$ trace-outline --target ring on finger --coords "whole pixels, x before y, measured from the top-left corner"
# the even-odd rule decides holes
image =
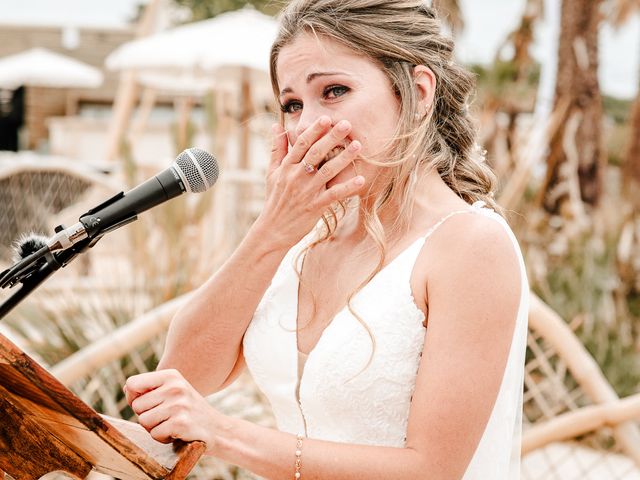
[[[302,158],[301,162],[304,167],[304,169],[307,173],[312,174],[316,172],[316,167],[313,165],[308,163],[303,159]]]

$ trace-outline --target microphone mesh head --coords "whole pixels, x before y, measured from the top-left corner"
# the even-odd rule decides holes
[[[197,148],[189,148],[181,153],[175,161],[175,165],[187,188],[191,192],[197,193],[204,192],[216,182],[219,172],[217,161],[212,155],[205,151]]]

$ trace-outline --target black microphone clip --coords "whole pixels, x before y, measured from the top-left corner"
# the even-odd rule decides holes
[[[86,233],[89,238],[99,238],[108,233],[134,221],[137,219],[137,215],[133,213],[129,216],[110,226],[103,228],[101,218],[95,215],[97,213],[125,197],[125,193],[122,191],[83,214],[79,217],[79,221],[84,227]]]

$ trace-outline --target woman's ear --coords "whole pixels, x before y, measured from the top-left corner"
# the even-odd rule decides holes
[[[434,99],[436,86],[436,79],[435,75],[430,68],[424,65],[418,65],[414,67],[414,80],[417,89],[420,111],[417,113],[424,115],[431,111]]]

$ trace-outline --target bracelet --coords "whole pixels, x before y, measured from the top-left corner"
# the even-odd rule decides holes
[[[296,438],[297,439],[296,446],[295,457],[296,455],[295,464],[295,468],[294,479],[299,480],[301,477],[301,471],[300,473],[301,465],[301,460],[303,440],[304,436],[299,433]]]

